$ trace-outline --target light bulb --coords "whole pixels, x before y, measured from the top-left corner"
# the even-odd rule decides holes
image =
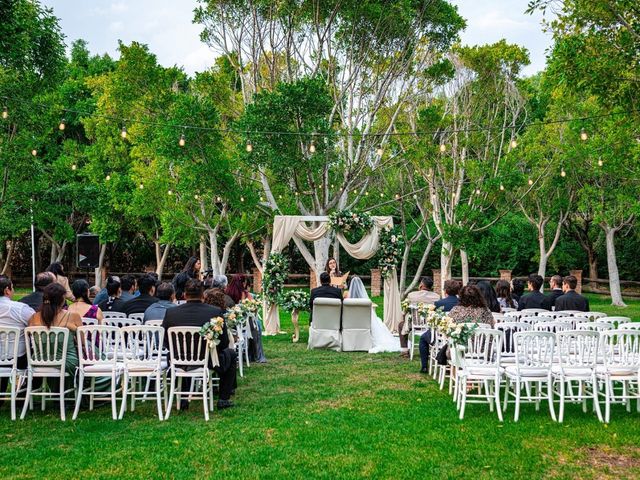
[[[220,203],[221,201],[221,197],[219,196],[216,197],[216,202]]]
[[[530,179],[529,178],[528,183],[530,186],[533,185],[533,181],[534,180]]]
[[[252,152],[253,148],[251,143],[249,141],[246,146],[246,150],[248,153]]]
[[[244,197],[240,197],[240,201],[243,202],[244,202]]]
[[[378,147],[376,151],[377,156],[381,156],[383,155],[383,151],[382,147]]]
[[[501,191],[504,191],[505,188],[503,184],[500,184],[500,187],[499,187]]]
[[[598,161],[598,166],[602,167],[603,165],[603,160],[600,158]]]
[[[516,140],[514,138],[512,141],[511,139],[510,145],[512,149],[516,148],[517,146],[518,145]]]
[[[76,164],[72,164],[71,168],[74,172],[77,168]]]
[[[171,195],[169,196],[173,195],[173,194],[172,190],[168,190],[168,195]]]
[[[111,179],[110,175],[107,175],[106,177],[106,181],[109,181]]]
[[[9,114],[8,113],[8,107],[4,106],[6,107],[3,107],[2,117],[3,119],[7,119]]]
[[[399,200],[400,199],[400,195],[398,194],[396,194],[395,197],[396,200]]]
[[[443,153],[445,152],[447,148],[445,144],[443,143],[444,144],[440,144],[439,149],[440,152]]]
[[[365,191],[365,196],[368,196],[369,194],[369,192],[367,191]]]
[[[184,147],[186,142],[184,134],[181,134],[180,138],[178,143],[180,147]]]
[[[121,137],[124,139],[128,138],[127,137],[127,131],[126,126],[123,126],[121,132]]]
[[[417,200],[418,197],[417,194],[413,194],[413,199],[416,200]]]
[[[478,195],[480,195],[481,191],[480,193],[480,189],[476,189],[475,193]]]
[[[582,141],[586,141],[588,138],[588,136],[585,130],[581,128],[580,137]]]
[[[332,189],[334,189],[334,184],[331,184],[330,187]]]
[[[380,193],[380,197],[383,198],[384,196],[384,194],[382,193]]]
[[[35,149],[34,148],[31,152],[32,156],[35,156],[33,157],[37,156],[37,150]]]
[[[314,153],[316,152],[316,148],[314,143],[312,142],[309,147],[309,151],[310,153]]]
[[[260,196],[260,202],[264,202],[265,201],[263,196]]]
[[[560,174],[562,178],[563,177],[566,177],[566,173],[564,169],[562,169]]]
[[[66,127],[66,120],[63,118],[60,123],[58,127],[60,131],[64,131]]]
[[[141,182],[139,185],[139,189],[144,189],[144,186]]]
[[[195,194],[194,197],[197,201],[199,198],[198,194]]]

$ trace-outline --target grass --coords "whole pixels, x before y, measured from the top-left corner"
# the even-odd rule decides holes
[[[456,409],[448,393],[440,391],[432,380],[418,373],[419,365],[390,354],[343,353],[306,350],[306,317],[303,313],[301,342],[292,345],[289,334],[263,339],[268,364],[251,366],[240,381],[235,400],[238,407],[213,414],[210,422],[204,422],[200,403],[195,401],[187,412],[173,413],[167,422],[158,422],[152,401],[140,406],[121,421],[111,421],[109,408],[81,411],[78,421],[60,422],[56,408],[31,412],[24,421],[11,422],[6,404],[0,410],[0,478],[261,478],[568,478],[638,478],[640,474],[640,414],[615,407],[609,427],[599,423],[594,414],[583,414],[579,406],[568,406],[564,424],[553,423],[544,407],[539,413],[531,406],[524,406],[519,423],[513,423],[511,406],[502,425],[485,405],[469,405],[465,421],[458,421]],[[592,296],[592,309],[614,314],[614,309]],[[284,330],[292,331],[287,314],[281,316]],[[640,302],[636,301],[624,312],[640,312]]]

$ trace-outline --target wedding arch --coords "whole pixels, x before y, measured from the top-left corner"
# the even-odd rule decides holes
[[[325,216],[275,216],[273,226],[272,253],[280,253],[294,237],[307,241],[316,241],[322,238],[330,232],[329,217]],[[389,216],[372,216],[373,224],[368,233],[355,243],[350,243],[340,231],[336,232],[336,237],[346,252],[354,258],[366,260],[374,256],[380,247],[380,233],[382,229],[393,227],[393,219]],[[393,332],[398,332],[398,325],[402,318],[400,295],[396,272],[394,267],[391,274],[384,277],[384,296],[383,319],[386,326]],[[269,335],[277,334],[280,330],[280,323],[278,305],[274,303],[264,304],[265,333]],[[307,222],[316,223],[317,227],[307,227]]]

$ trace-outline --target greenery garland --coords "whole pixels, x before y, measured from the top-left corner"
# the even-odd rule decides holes
[[[385,228],[381,229],[379,236],[379,248],[378,267],[383,278],[389,277],[397,267],[401,260],[403,255],[405,242],[403,237],[397,228],[388,226]]]
[[[369,213],[358,213],[347,210],[333,211],[328,217],[328,227],[335,232],[345,233],[348,232],[354,232],[357,234],[364,234],[369,232],[372,228],[374,224],[373,219]]]
[[[266,299],[271,303],[281,303],[282,292],[284,287],[285,281],[288,275],[289,263],[286,257],[282,253],[274,252],[268,256],[264,270],[262,283],[263,293]]]

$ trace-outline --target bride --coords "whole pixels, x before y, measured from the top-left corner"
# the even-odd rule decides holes
[[[392,352],[396,352],[400,351],[400,346],[399,339],[393,336],[387,327],[377,315],[374,308],[372,306],[371,319],[371,331],[372,347],[368,353]],[[362,281],[359,277],[354,277],[351,281],[348,294],[348,298],[365,299],[370,300]]]

